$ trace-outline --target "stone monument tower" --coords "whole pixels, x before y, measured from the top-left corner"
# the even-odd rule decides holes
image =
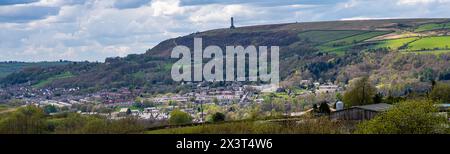
[[[235,29],[234,23],[234,19],[235,18],[231,17],[231,25],[230,29]]]

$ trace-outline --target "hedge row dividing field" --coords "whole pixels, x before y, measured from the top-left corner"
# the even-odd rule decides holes
[[[436,37],[426,37],[416,41],[409,44],[408,45],[407,50],[414,51],[434,50],[449,50],[450,42],[450,36],[438,36]]]
[[[373,48],[389,48],[393,50],[397,50],[401,47],[403,46],[407,46],[410,43],[419,39],[419,37],[410,37],[408,38],[402,38],[398,39],[384,40],[377,42],[377,46],[376,44]]]
[[[385,48],[389,48],[393,50],[396,50],[404,52],[416,53],[419,52],[435,54],[438,53],[443,53],[450,52],[450,36],[434,36],[432,37],[427,37],[421,38],[417,37],[403,38],[399,39],[385,40],[377,42],[377,44],[372,47],[372,49]]]
[[[446,29],[450,29],[450,23],[432,23],[430,24],[426,24],[419,26],[416,30],[415,28],[415,32],[421,32],[435,30]]]
[[[366,31],[359,31],[341,30],[329,31],[323,30],[319,30],[317,31],[309,31],[298,34],[299,38],[307,39],[312,42],[319,43],[324,43],[341,39],[353,36],[364,33],[366,33]]]
[[[318,47],[322,52],[326,52],[330,53],[341,54],[347,50],[348,49],[364,41],[372,38],[390,33],[392,32],[390,31],[369,31],[364,33],[352,36],[337,40],[329,42],[326,43]]]

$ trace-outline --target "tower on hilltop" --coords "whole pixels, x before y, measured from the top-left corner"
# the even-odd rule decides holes
[[[231,24],[230,29],[235,29],[234,23],[234,19],[235,18],[231,17]]]

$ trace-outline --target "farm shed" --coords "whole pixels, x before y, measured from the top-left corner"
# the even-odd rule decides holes
[[[435,106],[438,108],[439,112],[449,112],[450,110],[450,104],[436,104]]]
[[[346,109],[334,112],[332,112],[330,118],[333,120],[357,120],[355,121],[369,120],[375,117],[378,113],[383,112],[387,110],[392,107],[392,105],[383,103],[379,103],[381,104],[375,104],[360,106],[356,106]]]

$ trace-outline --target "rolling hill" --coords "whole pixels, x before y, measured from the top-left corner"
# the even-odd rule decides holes
[[[25,68],[36,67],[48,67],[65,65],[71,63],[71,62],[66,61],[62,61],[60,62],[0,62],[0,79],[5,77],[12,73],[20,71]]]
[[[142,54],[135,54],[120,58],[107,58],[104,63],[74,63],[61,66],[27,69],[9,75],[0,81],[3,86],[19,86],[29,82],[34,87],[80,87],[88,91],[119,87],[141,88],[150,93],[165,92],[180,92],[190,87],[181,86],[170,78],[170,72],[171,66],[177,59],[170,59],[171,50],[177,45],[184,45],[192,49],[194,38],[203,38],[203,46],[217,45],[223,48],[228,45],[280,46],[280,75],[283,80],[293,80],[296,75],[301,79],[315,80],[323,82],[328,81],[346,83],[353,78],[363,75],[368,75],[378,84],[388,88],[404,89],[420,85],[431,80],[450,80],[450,62],[450,53],[447,46],[449,30],[447,25],[450,19],[392,19],[388,20],[334,21],[295,23],[241,27],[234,29],[218,29],[201,32],[166,40]]]

